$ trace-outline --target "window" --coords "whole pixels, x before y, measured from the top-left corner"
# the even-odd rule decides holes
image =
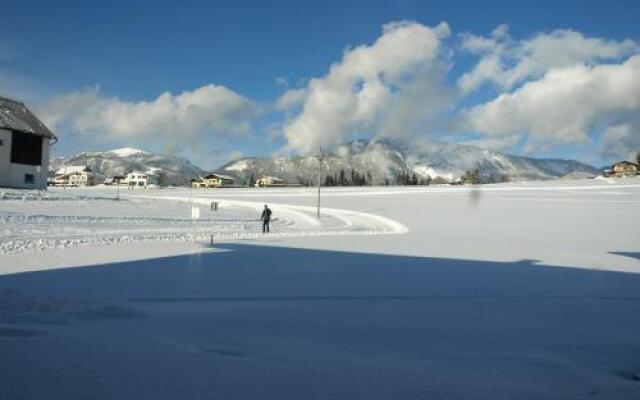
[[[41,165],[42,161],[42,148],[43,138],[38,136],[14,131],[12,135],[11,155],[10,159],[11,163],[31,165]]]
[[[3,146],[3,141],[4,140],[0,139],[0,146]]]
[[[27,184],[34,184],[35,182],[35,178],[34,174],[25,174],[24,181]]]

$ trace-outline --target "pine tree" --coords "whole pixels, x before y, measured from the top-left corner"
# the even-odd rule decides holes
[[[476,170],[469,170],[465,172],[461,178],[461,182],[464,184],[476,184],[480,183],[480,177],[478,169],[474,169]]]

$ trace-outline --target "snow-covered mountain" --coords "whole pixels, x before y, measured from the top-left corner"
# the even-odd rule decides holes
[[[65,165],[87,165],[98,177],[103,179],[118,175],[124,175],[132,170],[157,174],[160,185],[182,185],[187,184],[189,180],[204,173],[202,169],[192,164],[189,160],[178,156],[160,155],[133,148],[122,148],[104,152],[85,152],[69,157],[59,157],[51,160],[51,170],[54,171]]]
[[[456,181],[467,171],[478,170],[482,182],[555,179],[569,174],[580,173],[588,175],[596,175],[600,172],[592,166],[574,160],[546,159],[537,159],[505,154],[473,146],[436,142],[409,143],[389,140],[356,140],[340,146],[333,152],[325,154],[320,174],[323,182],[330,179],[340,178],[341,173],[349,183],[353,176],[363,178],[370,184],[398,183],[403,177],[416,175],[420,179],[439,178],[449,181]],[[280,177],[293,183],[312,184],[317,181],[319,165],[316,155],[309,156],[245,158],[228,163],[218,170],[222,173],[231,175],[242,181],[247,182],[253,177],[268,175]]]

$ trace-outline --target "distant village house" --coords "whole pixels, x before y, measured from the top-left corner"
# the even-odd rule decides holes
[[[284,180],[277,177],[271,176],[263,176],[256,180],[255,186],[258,187],[267,187],[280,186],[284,186],[287,184]]]
[[[24,188],[33,189],[45,189],[47,185],[50,146],[57,141],[57,137],[34,115],[28,110],[24,104],[4,97],[0,97],[0,187]]]
[[[146,188],[150,185],[157,185],[158,183],[157,176],[147,172],[133,171],[128,173],[122,183],[126,184],[130,188]]]
[[[95,174],[86,166],[63,166],[56,171],[53,183],[56,186],[71,186],[75,187],[86,186],[91,186],[95,184]]]
[[[216,174],[209,174],[205,176],[191,180],[192,187],[197,188],[210,188],[227,186],[231,186],[235,184],[235,178],[226,175]]]
[[[605,171],[605,176],[611,177],[615,177],[634,176],[639,174],[640,168],[638,164],[632,162],[626,161],[622,161],[612,165],[611,169]]]

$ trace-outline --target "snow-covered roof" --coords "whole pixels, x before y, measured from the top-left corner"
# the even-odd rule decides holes
[[[614,164],[614,166],[619,165],[627,165],[639,167],[637,166],[639,165],[633,162],[629,161],[624,160],[626,161],[621,161]]]
[[[32,113],[31,113],[23,103],[4,97],[0,97],[0,128],[27,133],[51,139],[57,141],[57,137]]]
[[[76,173],[85,172],[93,172],[86,166],[64,166],[59,168],[56,172],[57,175],[68,175]]]
[[[156,174],[152,172],[148,171],[139,171],[135,170],[130,172],[126,174],[129,175],[140,175],[155,176]]]
[[[228,180],[235,180],[235,178],[231,177],[231,176],[213,173],[205,176],[204,179],[214,179],[216,178]]]

